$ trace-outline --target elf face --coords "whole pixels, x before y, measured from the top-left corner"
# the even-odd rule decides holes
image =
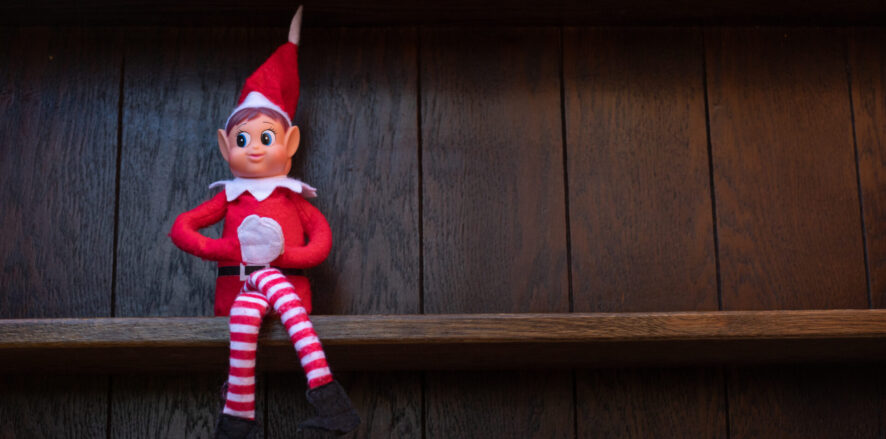
[[[245,121],[232,128],[229,134],[219,129],[218,136],[219,147],[224,158],[229,164],[232,174],[237,177],[246,178],[259,178],[281,176],[287,175],[291,167],[291,158],[297,150],[300,138],[298,127],[294,126],[288,128],[272,118],[261,114],[251,120]]]

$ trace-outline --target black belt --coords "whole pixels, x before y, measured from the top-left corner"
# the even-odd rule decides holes
[[[218,266],[218,276],[238,276],[241,274],[240,270],[240,266]],[[269,267],[271,268],[275,268],[281,271],[285,276],[304,276],[304,271],[301,269],[289,268]],[[245,266],[245,274],[249,275],[256,271],[267,268],[267,266]]]

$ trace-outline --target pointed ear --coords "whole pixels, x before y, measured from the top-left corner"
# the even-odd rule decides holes
[[[218,142],[221,154],[226,162],[229,162],[228,147],[227,137],[225,131],[222,129],[218,129]]]
[[[293,125],[287,131],[285,137],[285,143],[287,151],[288,157],[293,157],[297,150],[299,146],[300,142],[300,131],[297,126]]]

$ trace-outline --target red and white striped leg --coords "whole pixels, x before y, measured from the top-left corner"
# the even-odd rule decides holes
[[[230,313],[230,368],[226,401],[223,413],[237,417],[251,419],[255,419],[255,373],[257,341],[262,320],[268,309],[269,303],[261,293],[243,291],[235,300]]]
[[[332,382],[333,378],[320,342],[294,287],[278,269],[268,268],[253,273],[248,279],[244,288],[260,291],[281,317],[282,322],[287,330],[293,343],[307,378],[309,388],[315,388]]]

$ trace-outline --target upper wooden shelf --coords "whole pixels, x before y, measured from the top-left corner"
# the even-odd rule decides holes
[[[716,2],[696,0],[669,2],[642,0],[559,0],[548,2],[532,2],[524,0],[465,0],[444,2],[392,0],[366,2],[346,0],[306,0],[305,26],[350,25],[490,24],[518,24],[541,25],[564,24],[638,25],[707,24],[787,24],[806,25],[829,24],[862,24],[881,25],[886,17],[886,4],[878,0],[864,0],[851,2],[783,0],[720,1]],[[170,0],[144,1],[124,0],[118,1],[62,2],[43,0],[27,1],[16,0],[0,5],[0,23],[9,24],[196,25],[238,25],[286,27],[298,2],[275,0],[245,2],[234,0],[201,0],[184,2]]]
[[[886,360],[886,310],[824,310],[820,311],[777,311],[626,313],[418,315],[312,316],[335,370],[571,368],[577,367],[671,365],[734,363]],[[227,318],[92,318],[88,319],[38,319],[0,320],[0,371],[74,371],[119,372],[153,370],[226,370],[228,339]],[[265,370],[297,370],[298,362],[282,325],[273,321],[263,328],[259,350],[259,368]]]

